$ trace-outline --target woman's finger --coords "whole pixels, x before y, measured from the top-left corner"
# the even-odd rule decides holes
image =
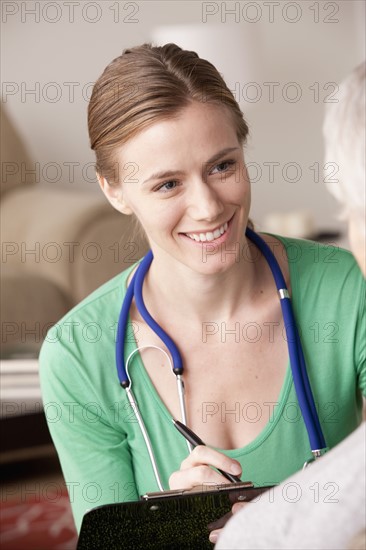
[[[243,471],[239,462],[209,447],[200,445],[193,449],[186,459],[183,460],[181,464],[181,470],[187,469],[204,464],[217,468],[234,475],[240,476]]]
[[[233,503],[232,509],[232,513],[235,514],[244,508],[250,503],[247,502],[238,502],[234,504]]]
[[[232,514],[234,514],[238,512],[248,505],[248,503],[237,502],[232,507],[232,511],[221,518],[216,522],[215,522],[209,526],[209,528],[215,525],[215,523],[219,526],[220,524],[221,528],[219,529],[215,529],[209,533],[209,539],[212,544],[216,544],[217,541],[222,531],[223,526],[225,525],[227,521],[231,518]]]
[[[217,541],[219,536],[222,531],[222,529],[212,531],[209,535],[209,539],[212,544],[216,544]]]
[[[212,531],[216,531],[222,529],[226,524],[228,520],[232,518],[233,515],[231,509],[230,511],[216,520],[210,523],[209,523],[207,527],[210,532]]]
[[[169,479],[169,485],[170,489],[187,489],[204,484],[205,486],[222,484],[229,482],[220,473],[208,466],[200,464],[200,465],[190,468],[173,472]]]

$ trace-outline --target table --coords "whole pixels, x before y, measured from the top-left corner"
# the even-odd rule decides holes
[[[1,359],[0,364],[0,417],[2,440],[0,455],[0,464],[51,455],[55,452],[48,429],[42,402],[37,359]]]

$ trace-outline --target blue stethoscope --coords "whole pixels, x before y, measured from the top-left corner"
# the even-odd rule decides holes
[[[171,357],[163,350],[159,348],[167,357],[172,367],[172,370],[176,377],[182,420],[186,425],[186,411],[184,395],[184,386],[182,378],[183,370],[183,362],[179,351],[175,343],[150,315],[145,306],[142,294],[143,281],[153,259],[152,251],[149,251],[141,261],[128,287],[122,306],[118,322],[116,346],[116,361],[119,380],[122,387],[126,390],[129,401],[134,411],[147,447],[159,489],[163,489],[150,440],[134,396],[132,392],[132,382],[128,372],[128,364],[133,355],[141,348],[135,349],[125,361],[125,341],[129,312],[134,297],[135,299],[136,307],[144,320],[166,345]],[[307,373],[304,355],[288,291],[283,275],[276,259],[269,247],[263,239],[248,227],[245,234],[257,247],[261,251],[268,263],[273,275],[279,295],[282,312],[284,320],[293,380],[296,393],[302,415],[307,431],[313,459],[319,457],[326,448],[326,444],[322,431]],[[310,462],[306,460],[304,467]],[[187,443],[190,452],[191,446]]]

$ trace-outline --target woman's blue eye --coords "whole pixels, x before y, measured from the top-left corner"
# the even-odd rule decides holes
[[[213,174],[216,170],[218,173],[225,172],[236,163],[235,162],[234,160],[226,160],[228,161],[224,161],[215,166],[213,170],[212,169]]]
[[[177,183],[176,181],[172,180],[167,182],[166,182],[160,186],[157,190],[160,191],[168,191],[172,190],[176,187]]]

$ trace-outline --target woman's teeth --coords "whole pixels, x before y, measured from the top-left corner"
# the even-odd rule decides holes
[[[185,234],[193,240],[194,240],[198,242],[209,242],[214,240],[220,237],[228,228],[228,224],[226,221],[221,227],[212,232],[200,233],[187,233]]]

